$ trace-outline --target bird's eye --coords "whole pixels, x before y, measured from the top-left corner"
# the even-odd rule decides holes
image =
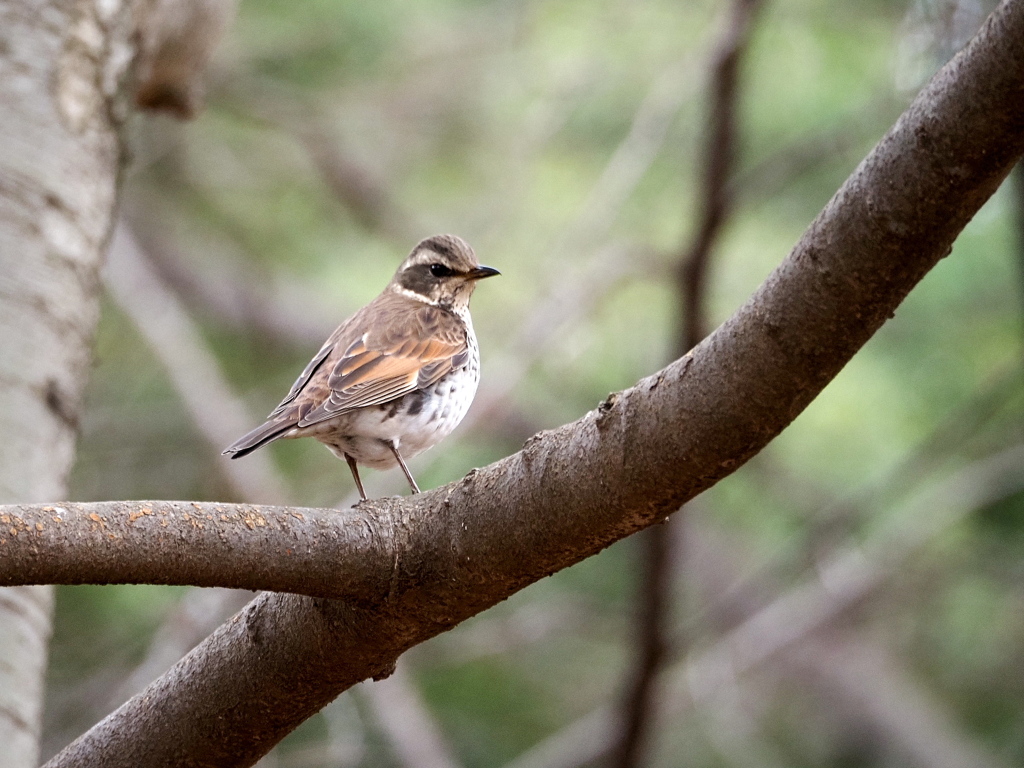
[[[439,278],[451,276],[454,274],[453,270],[442,264],[436,263],[429,266],[429,268],[432,275]]]

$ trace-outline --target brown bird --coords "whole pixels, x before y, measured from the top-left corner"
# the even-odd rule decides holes
[[[496,269],[480,265],[472,248],[456,235],[437,235],[418,243],[381,294],[338,327],[304,370],[266,422],[231,445],[223,453],[237,459],[274,440],[282,438],[315,437],[348,464],[362,500],[367,500],[356,464],[378,469],[400,465],[414,494],[420,492],[405,460],[421,453],[448,435],[463,419],[475,395],[479,379],[479,351],[469,312],[469,301],[478,280],[500,274]]]

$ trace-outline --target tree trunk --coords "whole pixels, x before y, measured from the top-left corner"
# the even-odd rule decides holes
[[[98,311],[98,269],[112,221],[121,155],[118,127],[118,88],[131,57],[131,5],[119,1],[102,4],[19,0],[0,4],[0,216],[0,499],[5,502],[43,501],[66,497],[66,480],[73,461],[78,418]],[[37,766],[44,674],[53,600],[51,587],[19,587],[0,590],[0,734],[5,768]]]

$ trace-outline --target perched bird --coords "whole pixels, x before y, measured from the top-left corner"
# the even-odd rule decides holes
[[[278,438],[315,437],[349,465],[362,501],[367,499],[356,464],[378,469],[400,465],[414,494],[420,491],[404,460],[419,454],[447,436],[462,421],[475,395],[480,375],[479,349],[469,313],[469,301],[478,280],[500,274],[496,269],[480,265],[471,247],[455,235],[439,235],[421,241],[405,259],[384,291],[335,330],[264,424],[233,443],[223,453],[237,459]]]

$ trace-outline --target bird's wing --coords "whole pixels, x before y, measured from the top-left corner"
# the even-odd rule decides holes
[[[316,373],[324,365],[335,346],[335,338],[345,327],[344,323],[328,340],[305,368],[282,401],[271,413],[263,424],[237,440],[223,452],[233,458],[240,458],[268,443],[279,438],[296,425],[300,417],[300,409],[294,402]]]
[[[314,374],[321,368],[336,345],[336,336],[344,329],[345,324],[334,332],[300,374],[285,397],[271,413],[267,419],[271,419],[283,413],[308,383]]]
[[[431,386],[449,372],[465,365],[469,355],[466,330],[461,320],[450,312],[392,294],[384,294],[339,328],[299,378],[288,396],[278,409],[297,410],[299,427],[315,424],[352,409],[386,403],[413,391]]]

